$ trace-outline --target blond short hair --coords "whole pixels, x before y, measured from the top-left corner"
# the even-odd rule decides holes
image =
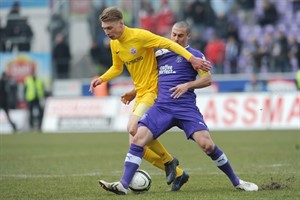
[[[104,9],[102,13],[100,14],[99,19],[99,20],[103,22],[107,22],[118,21],[123,19],[123,15],[121,11],[118,8],[114,7],[109,7],[105,9]]]

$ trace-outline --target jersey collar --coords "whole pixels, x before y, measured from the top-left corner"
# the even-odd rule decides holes
[[[126,37],[128,31],[129,31],[128,27],[124,25],[124,30],[120,37],[117,39],[121,42],[124,41]]]

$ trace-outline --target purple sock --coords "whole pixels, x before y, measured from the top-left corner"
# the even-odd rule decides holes
[[[136,171],[139,167],[141,163],[143,154],[144,148],[134,144],[131,144],[128,152],[125,159],[123,175],[121,181],[121,182],[124,187],[124,188],[128,189],[130,183]]]
[[[235,174],[226,156],[222,151],[222,150],[215,146],[214,150],[209,154],[208,154],[215,163],[219,169],[223,171],[228,177],[234,186],[237,186],[239,183],[239,179]]]

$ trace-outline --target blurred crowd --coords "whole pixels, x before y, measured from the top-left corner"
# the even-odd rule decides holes
[[[139,12],[139,26],[150,31],[163,36],[169,37],[171,27],[176,20],[185,20],[192,24],[191,46],[202,51],[206,56],[214,65],[214,73],[219,74],[254,73],[273,72],[295,72],[299,68],[300,58],[300,39],[299,35],[300,29],[300,0],[294,0],[283,1],[277,0],[192,0],[182,2],[182,6],[178,12],[174,11],[170,5],[170,1],[166,0],[160,0],[159,8],[155,9],[153,1],[141,0]],[[110,66],[108,43],[101,30],[96,29],[97,33],[93,32],[93,45],[90,53],[99,66]],[[132,7],[128,4],[122,4],[121,8],[125,14],[125,23],[129,26],[134,26],[134,21]],[[103,5],[95,11],[95,20],[98,21],[98,15],[105,6]],[[100,67],[99,73],[102,73],[108,68]],[[101,55],[106,58],[102,58],[96,55]],[[95,25],[100,26],[96,21]],[[92,23],[89,24],[95,29]]]
[[[140,4],[136,5],[134,0],[121,0],[118,5],[124,13],[125,24],[132,27],[137,26],[151,31],[162,36],[169,37],[171,28],[174,22],[180,20],[186,20],[192,25],[191,46],[202,51],[214,66],[213,73],[220,74],[254,73],[275,72],[296,72],[300,63],[300,0],[196,0],[176,1],[179,8],[175,9],[171,0],[139,0]],[[54,66],[53,73],[55,78],[69,78],[72,57],[70,51],[69,34],[69,18],[64,18],[61,9],[51,13],[47,27],[50,35],[51,53]],[[34,34],[26,17],[20,16],[20,6],[17,1],[12,7],[7,18],[6,27],[0,27],[0,48],[1,52],[22,51],[30,51]],[[98,74],[105,72],[112,65],[108,38],[106,37],[99,24],[99,14],[107,6],[104,0],[99,5],[93,5],[86,15],[91,39],[91,46],[88,53],[92,61],[97,68]]]

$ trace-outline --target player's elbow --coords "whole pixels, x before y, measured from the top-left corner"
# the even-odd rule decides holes
[[[212,85],[212,78],[213,77],[210,76],[206,77],[205,86],[205,87],[209,87],[208,86]]]
[[[212,85],[212,80],[208,80],[210,81],[207,81],[207,85],[205,86],[209,86]]]

